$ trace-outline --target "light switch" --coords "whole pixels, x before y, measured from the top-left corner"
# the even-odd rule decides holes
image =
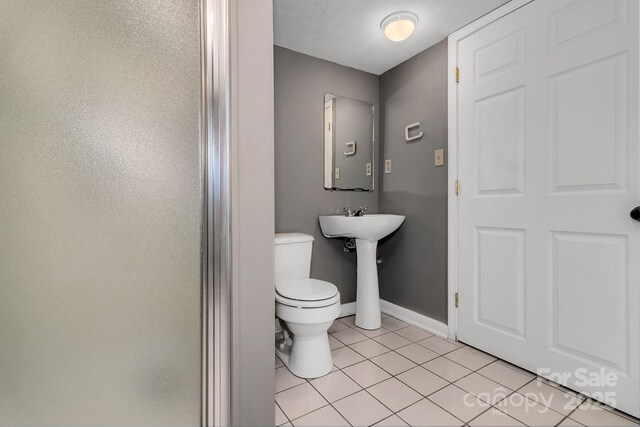
[[[444,166],[444,149],[439,149],[434,151],[434,164],[436,167],[439,166]]]
[[[391,159],[386,159],[385,162],[385,171],[384,169],[385,174],[387,174],[391,173],[392,166]]]
[[[367,163],[366,166],[366,176],[371,176],[372,174],[372,163]]]
[[[340,168],[335,168],[335,178],[336,180],[340,179]]]

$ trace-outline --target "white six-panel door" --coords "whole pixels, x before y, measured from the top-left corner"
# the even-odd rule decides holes
[[[457,166],[461,192],[457,199],[457,272],[460,301],[458,312],[458,339],[530,370],[545,370],[553,380],[564,374],[563,384],[640,416],[640,226],[628,216],[631,209],[640,204],[640,176],[638,38],[638,2],[621,0],[535,0],[462,39],[457,46],[457,61],[460,71],[457,92]],[[582,381],[587,374],[595,381]]]

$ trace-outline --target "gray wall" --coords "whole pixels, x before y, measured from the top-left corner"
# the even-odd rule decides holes
[[[407,215],[406,221],[396,233],[380,243],[379,252],[384,261],[379,270],[381,298],[393,303],[446,323],[447,319],[447,154],[444,167],[434,167],[434,150],[447,147],[447,43],[446,39],[385,73],[380,77],[381,131],[383,138],[383,154],[380,158],[379,169],[383,166],[384,159],[392,159],[392,174],[382,174],[379,208],[381,212]],[[404,141],[404,126],[418,121],[422,122],[423,139],[419,141],[408,144]]]
[[[273,98],[272,1],[240,0],[231,2],[231,49],[232,55],[231,122],[231,165],[233,266],[232,275],[233,309],[232,318],[232,426],[261,426],[274,425],[274,363],[273,336],[274,307],[273,296],[274,289],[273,276],[274,191]]]
[[[356,267],[356,255],[344,253],[342,249],[343,243],[341,239],[327,239],[322,236],[318,222],[318,215],[341,213],[344,206],[358,207],[364,205],[368,206],[370,212],[378,212],[378,192],[331,192],[323,189],[324,179],[323,122],[324,94],[328,92],[373,103],[376,109],[376,136],[378,119],[378,76],[353,69],[275,46],[275,138],[276,232],[302,232],[315,236],[312,263],[312,277],[332,282],[339,288],[342,303],[355,301]]]

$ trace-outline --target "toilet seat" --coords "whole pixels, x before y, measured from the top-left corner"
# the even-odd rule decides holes
[[[305,278],[281,283],[276,286],[276,301],[280,303],[295,307],[313,308],[318,307],[325,307],[336,303],[339,299],[339,293],[336,287],[331,283],[315,279]]]
[[[283,296],[276,292],[275,299],[277,303],[292,307],[301,308],[321,308],[330,306],[340,302],[340,298],[338,293],[332,297],[327,299],[310,301],[306,300],[299,300],[287,298]]]

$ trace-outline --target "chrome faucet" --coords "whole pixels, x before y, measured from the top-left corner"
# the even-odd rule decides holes
[[[349,207],[344,207],[343,210],[345,216],[348,217],[353,217],[364,216],[365,211],[367,210],[367,206],[363,206],[355,210],[353,210]]]
[[[365,212],[367,209],[367,207],[366,206],[362,206],[353,212],[353,216],[364,216]]]

